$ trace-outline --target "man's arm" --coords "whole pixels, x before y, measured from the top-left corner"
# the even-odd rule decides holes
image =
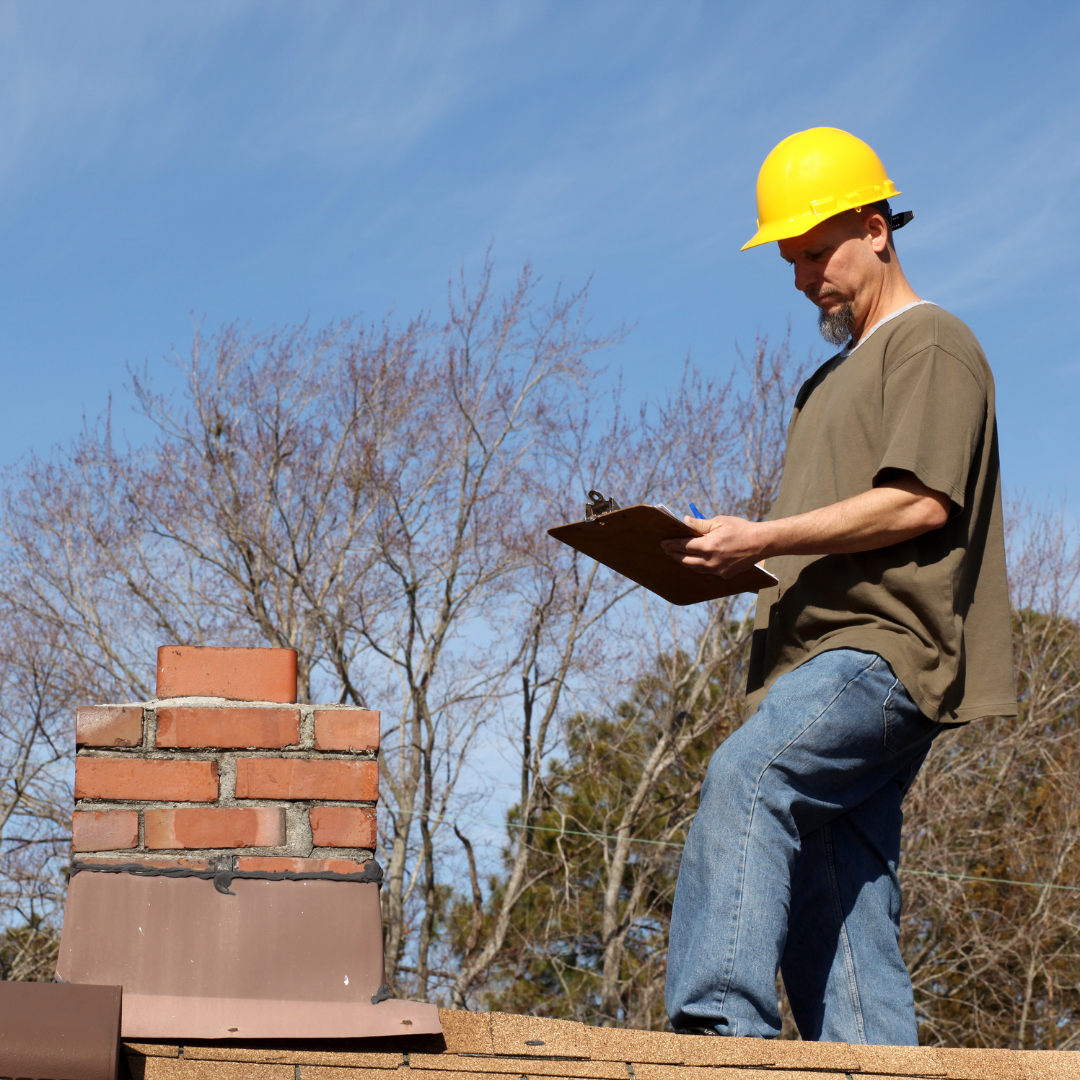
[[[800,515],[764,522],[752,522],[736,517],[718,517],[705,521],[687,521],[705,532],[701,538],[664,541],[663,548],[673,558],[697,572],[730,577],[768,557],[792,554],[817,555],[849,553],[873,550],[906,540],[941,527],[948,519],[953,504],[948,496],[927,487],[911,473],[903,472],[876,488],[835,504]]]

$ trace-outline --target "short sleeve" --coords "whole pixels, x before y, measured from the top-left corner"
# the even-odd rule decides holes
[[[912,472],[927,487],[947,495],[958,509],[963,509],[969,473],[986,422],[987,396],[970,369],[960,360],[936,346],[930,346],[912,356],[887,375],[884,385],[882,422],[885,450],[874,479],[875,487],[893,470]]]

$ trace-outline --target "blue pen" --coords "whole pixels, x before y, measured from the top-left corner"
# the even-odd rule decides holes
[[[695,518],[704,520],[706,516],[702,514],[693,502],[690,502],[689,504],[691,512]]]

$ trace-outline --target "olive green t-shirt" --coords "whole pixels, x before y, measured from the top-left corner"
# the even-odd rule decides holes
[[[925,716],[940,722],[965,722],[984,716],[1016,714],[992,373],[976,339],[965,323],[933,304],[917,304],[880,323],[859,345],[828,360],[801,388],[789,426],[785,468],[771,519],[793,516],[859,495],[904,470],[952,500],[952,514],[944,526],[913,539],[864,553],[771,558],[765,564],[779,584],[759,594],[748,677],[748,706],[753,713],[774,680],[824,651],[847,647],[882,655]]]

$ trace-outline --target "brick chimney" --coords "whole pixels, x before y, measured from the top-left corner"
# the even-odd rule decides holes
[[[423,1031],[439,1029],[434,1007],[390,1000],[382,984],[382,935],[377,891],[381,873],[373,858],[377,837],[379,713],[347,706],[296,704],[296,653],[291,650],[165,646],[158,650],[157,698],[145,703],[84,706],[78,709],[72,873],[58,971],[65,981],[124,984],[124,1034],[129,1037],[341,1037]]]
[[[76,808],[73,818],[74,858],[87,862],[143,860],[235,870],[358,872],[373,855],[377,839],[379,713],[340,705],[296,705],[296,654],[292,650],[167,647],[158,650],[157,698],[144,704],[83,706],[77,710]]]

